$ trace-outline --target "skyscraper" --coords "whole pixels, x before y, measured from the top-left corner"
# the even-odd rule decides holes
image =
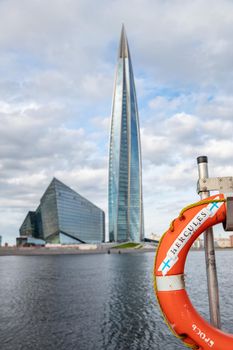
[[[110,241],[141,241],[144,237],[143,202],[142,198],[141,153],[139,121],[135,86],[131,59],[125,30],[123,25],[121,35],[116,73],[112,109],[111,131],[110,140],[109,163],[109,237]]]

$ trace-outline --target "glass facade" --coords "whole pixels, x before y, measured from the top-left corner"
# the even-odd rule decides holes
[[[20,236],[30,235],[30,236],[43,238],[46,242],[51,243],[71,244],[78,243],[100,243],[105,241],[105,216],[102,210],[57,179],[53,179],[53,180],[42,197],[40,203],[40,205],[35,212],[29,212],[20,229]]]
[[[143,209],[142,190],[141,163],[141,157],[139,125],[139,120],[135,87],[132,66],[128,44],[124,28],[123,26],[121,35],[114,91],[113,98],[111,128],[110,140],[109,163],[109,237],[110,241],[141,241],[144,237]]]
[[[20,235],[27,236],[31,236],[36,237],[37,230],[36,219],[36,213],[32,211],[29,211],[20,228]]]

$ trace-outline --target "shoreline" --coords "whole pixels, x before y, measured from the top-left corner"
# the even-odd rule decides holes
[[[77,248],[61,247],[63,248],[54,248],[48,247],[50,248],[42,247],[38,248],[30,247],[25,248],[7,247],[2,247],[0,250],[0,256],[32,256],[55,255],[73,255],[96,254],[114,254],[137,253],[156,252],[156,247],[147,248],[133,249],[118,249],[112,248],[90,249],[84,250]]]
[[[143,247],[139,249],[130,249],[110,248],[105,247],[94,249],[85,249],[85,250],[77,248],[71,247],[64,247],[60,248],[56,247],[52,248],[53,247],[29,247],[25,248],[19,247],[21,248],[11,247],[0,247],[0,256],[34,256],[57,255],[85,255],[90,254],[88,255],[99,254],[134,254],[139,253],[156,252],[157,248],[156,246],[154,247],[149,247],[145,248]],[[224,248],[215,248],[216,251],[222,251],[233,250],[233,247],[228,247]],[[199,249],[191,249],[191,251],[200,252],[204,252],[204,247]]]

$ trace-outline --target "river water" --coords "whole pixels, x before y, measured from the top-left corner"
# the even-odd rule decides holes
[[[99,350],[103,349],[118,350],[138,349],[175,350],[187,349],[170,332],[164,323],[155,299],[153,287],[153,273],[154,253],[137,253],[133,254],[119,254],[40,256],[18,256],[0,257],[0,350]],[[233,307],[232,302],[233,280],[233,251],[216,251],[220,289],[221,310],[223,329],[229,332],[233,331]],[[202,315],[208,319],[208,304],[205,271],[204,252],[190,252],[186,266],[186,275],[187,287],[193,303]]]

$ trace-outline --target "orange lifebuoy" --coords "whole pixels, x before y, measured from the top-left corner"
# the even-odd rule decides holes
[[[160,241],[155,260],[154,272],[155,282],[155,293],[166,322],[173,332],[177,336],[190,348],[202,350],[212,349],[219,350],[233,350],[233,335],[225,333],[218,329],[212,326],[198,314],[191,302],[185,289],[184,278],[184,267],[187,255],[191,246],[198,236],[208,228],[218,223],[224,222],[226,218],[226,208],[225,199],[223,194],[219,194],[189,206],[183,210],[178,218],[174,220],[167,232],[163,236]]]

